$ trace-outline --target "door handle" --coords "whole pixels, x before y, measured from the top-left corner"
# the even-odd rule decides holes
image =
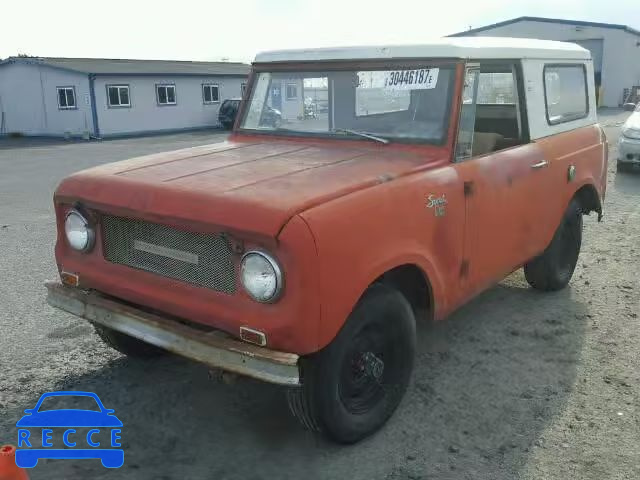
[[[534,169],[539,169],[548,166],[548,161],[544,160],[543,160],[539,162],[531,165],[531,168]]]

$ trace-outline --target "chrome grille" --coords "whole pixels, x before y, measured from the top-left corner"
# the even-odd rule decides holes
[[[223,235],[195,233],[180,230],[160,224],[114,216],[104,215],[102,219],[102,232],[104,256],[107,261],[146,271],[229,294],[234,293],[236,289],[235,271],[232,251],[227,240]]]

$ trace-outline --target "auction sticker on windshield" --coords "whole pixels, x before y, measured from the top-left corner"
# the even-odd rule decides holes
[[[385,80],[385,89],[392,90],[406,90],[429,89],[435,88],[437,84],[439,69],[437,68],[426,69],[404,70],[389,72]]]

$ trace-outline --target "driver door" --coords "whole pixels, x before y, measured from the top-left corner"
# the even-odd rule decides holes
[[[455,165],[464,188],[466,220],[463,261],[460,273],[462,290],[472,295],[503,278],[544,249],[536,232],[545,215],[548,179],[548,165],[539,146],[529,141],[521,71],[517,63],[500,63],[496,61],[485,64],[468,64],[460,117]]]

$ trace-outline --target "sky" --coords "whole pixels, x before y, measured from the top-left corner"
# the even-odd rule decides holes
[[[483,0],[436,1],[432,0],[241,0],[234,1],[202,0],[181,0],[177,2],[136,0],[111,0],[107,1],[67,0],[63,2],[24,0],[4,0],[0,13],[0,58],[21,54],[40,56],[198,60],[214,61],[225,60],[250,62],[257,52],[275,49],[333,46],[419,43],[460,31],[524,15],[624,24],[640,30],[640,11],[637,0]]]

